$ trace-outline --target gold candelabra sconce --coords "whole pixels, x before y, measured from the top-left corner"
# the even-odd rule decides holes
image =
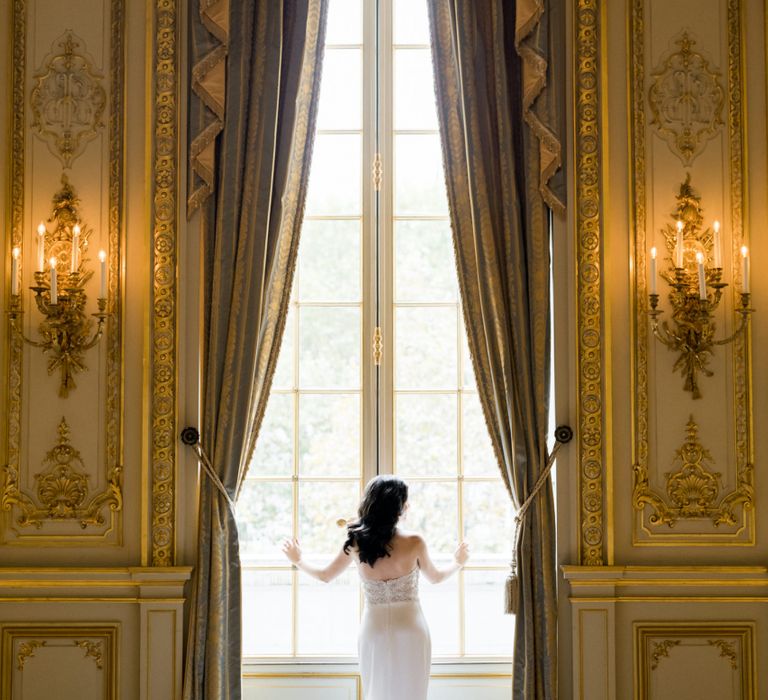
[[[721,231],[719,222],[715,221],[712,228],[704,228],[700,196],[690,186],[690,173],[681,186],[673,216],[676,225],[667,225],[662,233],[667,254],[667,267],[658,274],[671,287],[667,297],[671,308],[671,321],[660,321],[663,310],[658,308],[660,296],[657,290],[657,252],[655,247],[651,249],[649,297],[649,315],[654,336],[671,351],[679,353],[672,370],[684,376],[684,390],[691,392],[693,398],[700,398],[699,374],[712,377],[713,373],[708,365],[716,346],[730,344],[746,330],[753,310],[750,305],[750,263],[747,247],[741,246],[741,294],[734,330],[727,336],[716,338],[715,314],[721,302],[723,291],[728,285],[723,279]]]
[[[53,211],[48,221],[50,227],[41,222],[36,231],[36,270],[34,274],[34,285],[28,288],[33,292],[36,306],[43,318],[38,327],[40,340],[29,339],[24,333],[21,322],[23,312],[20,288],[22,251],[20,247],[13,247],[11,266],[11,291],[9,317],[12,334],[31,346],[38,347],[48,356],[48,374],[60,371],[59,396],[66,398],[75,385],[74,375],[86,369],[84,357],[86,351],[95,346],[102,337],[105,322],[110,314],[107,310],[106,277],[106,252],[99,251],[100,281],[97,311],[88,315],[86,311],[87,299],[86,286],[93,276],[93,270],[88,268],[89,243],[92,231],[82,223],[78,211],[80,201],[65,175],[62,175],[62,189],[53,196]],[[96,326],[94,330],[92,317],[96,319]]]

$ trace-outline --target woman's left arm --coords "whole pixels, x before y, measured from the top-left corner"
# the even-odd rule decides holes
[[[283,552],[288,559],[299,569],[313,577],[323,582],[329,582],[336,578],[348,567],[352,560],[351,555],[347,553],[342,549],[334,559],[326,566],[322,568],[307,563],[302,560],[300,545],[294,537],[293,539],[284,541],[282,547]]]

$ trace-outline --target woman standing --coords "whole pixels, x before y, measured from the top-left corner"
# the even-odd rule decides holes
[[[418,534],[406,532],[397,526],[408,507],[408,487],[400,478],[384,475],[369,481],[358,510],[358,518],[347,525],[348,536],[339,554],[324,568],[315,567],[301,560],[301,549],[296,539],[284,541],[283,550],[288,559],[301,570],[324,582],[331,581],[345,570],[354,559],[357,563],[365,594],[365,607],[358,640],[358,649],[364,697],[368,700],[426,700],[431,658],[431,642],[428,628],[418,599],[418,580],[420,570],[431,584],[443,581],[463,566],[469,557],[467,543],[461,543],[455,551],[453,564],[444,569],[437,568],[430,559],[425,541]]]

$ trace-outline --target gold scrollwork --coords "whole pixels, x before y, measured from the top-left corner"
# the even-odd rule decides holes
[[[722,524],[733,525],[737,522],[734,506],[741,503],[746,508],[751,508],[753,504],[752,465],[740,473],[736,489],[718,501],[721,473],[710,471],[705,465],[712,462],[711,453],[699,443],[697,425],[691,416],[686,427],[686,439],[681,448],[676,451],[674,459],[683,465],[676,471],[666,474],[666,499],[651,487],[646,469],[639,465],[634,468],[633,506],[639,511],[650,505],[652,512],[648,521],[653,525],[666,525],[671,528],[681,519],[709,518],[716,527]]]
[[[578,426],[581,506],[580,527],[580,561],[586,565],[602,565],[604,561],[603,464],[603,362],[603,324],[600,202],[601,154],[598,116],[600,112],[599,93],[600,10],[598,0],[579,0],[576,11],[576,73],[575,85],[576,99],[575,123],[576,222],[578,319]]]
[[[670,649],[681,644],[681,639],[669,639],[658,642],[653,642],[653,650],[651,654],[651,663],[650,668],[654,670],[658,668],[661,658],[668,658]]]
[[[719,649],[721,657],[729,660],[732,669],[737,670],[738,668],[738,656],[735,648],[735,644],[724,639],[712,639],[707,640],[708,644]]]
[[[46,641],[30,640],[27,642],[19,642],[16,658],[17,660],[17,669],[22,672],[27,659],[35,656],[35,650],[42,647],[46,646]]]
[[[102,118],[107,103],[106,92],[101,83],[103,76],[93,68],[93,63],[84,52],[76,50],[84,46],[84,41],[68,30],[54,42],[54,47],[34,77],[35,81],[31,94],[32,127],[47,144],[53,155],[60,159],[64,168],[70,168],[74,159],[82,153],[88,141],[93,140],[104,125]]]
[[[79,470],[85,468],[80,452],[69,443],[70,428],[63,416],[58,428],[59,439],[56,445],[46,453],[44,464],[50,465],[48,469],[36,475],[38,506],[31,497],[20,490],[17,483],[7,482],[0,505],[7,511],[14,505],[22,511],[17,519],[19,525],[41,527],[43,520],[79,520],[81,528],[85,529],[89,525],[99,525],[104,523],[103,508],[108,506],[112,511],[119,511],[122,507],[121,469],[117,467],[110,472],[105,490],[86,501],[89,495],[88,475]]]
[[[176,410],[176,268],[178,176],[177,149],[178,127],[178,106],[177,99],[178,81],[177,6],[175,0],[156,0],[154,9],[153,70],[153,144],[152,165],[154,176],[152,203],[152,317],[150,347],[150,366],[154,368],[151,380],[151,525],[151,562],[153,566],[172,566],[175,559],[175,502],[174,469],[176,458],[177,421]]]
[[[720,82],[720,72],[711,69],[706,58],[692,48],[697,42],[684,30],[675,43],[680,49],[667,55],[661,63],[651,74],[653,78],[649,91],[649,103],[652,116],[651,124],[687,168],[704,148],[706,141],[714,137],[723,123],[722,114],[726,96]]]
[[[103,669],[103,650],[101,642],[95,642],[87,640],[74,640],[74,646],[84,649],[86,658],[90,657],[94,659],[96,666],[99,670]]]

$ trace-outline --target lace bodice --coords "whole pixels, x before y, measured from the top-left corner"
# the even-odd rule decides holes
[[[366,602],[370,605],[379,605],[398,602],[407,602],[418,601],[418,591],[419,569],[416,568],[407,575],[384,581],[362,579]]]

